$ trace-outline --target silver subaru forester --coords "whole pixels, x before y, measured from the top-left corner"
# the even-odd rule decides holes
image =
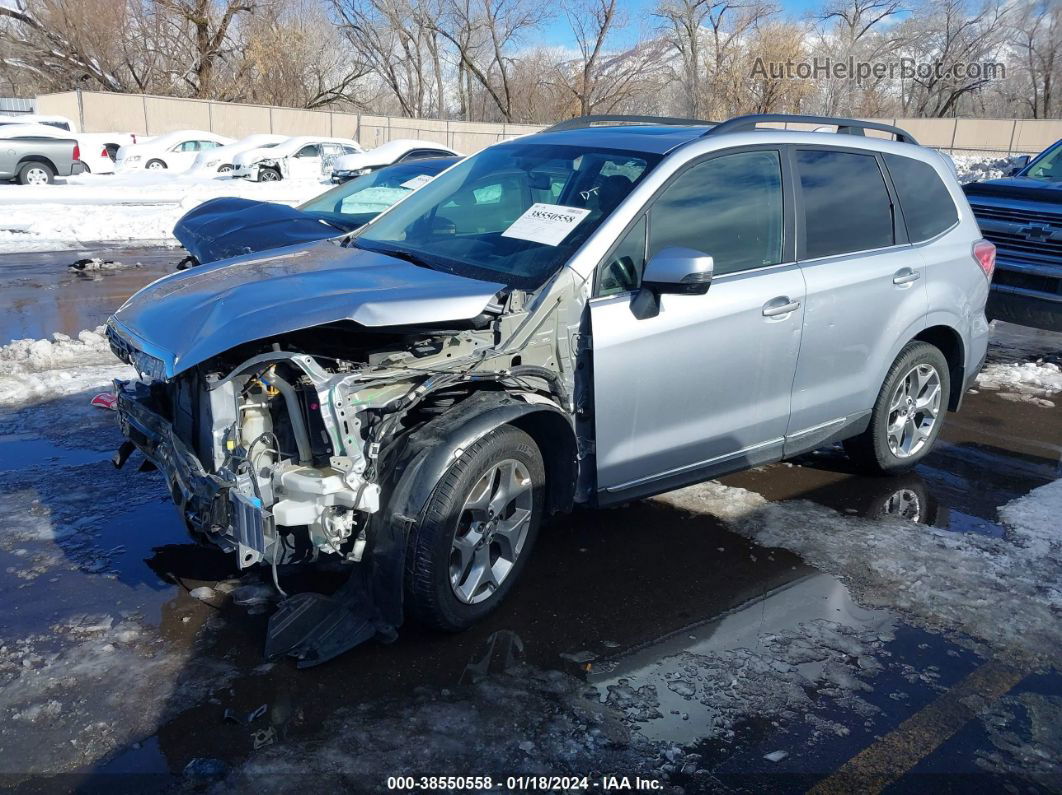
[[[639,498],[841,441],[858,465],[880,473],[909,469],[926,455],[984,361],[988,331],[984,310],[995,260],[946,159],[892,126],[842,119],[766,115],[720,122],[591,116],[492,147],[460,162],[353,234],[228,260],[164,277],[133,296],[108,322],[112,348],[141,372],[140,380],[116,383],[118,418],[128,441],[115,458],[119,464],[137,447],[162,474],[193,536],[233,552],[238,567],[268,566],[279,589],[292,566],[329,558],[349,566],[349,581],[333,594],[301,593],[286,597],[272,617],[265,651],[315,665],[373,636],[392,638],[406,613],[445,631],[464,629],[498,606],[522,572],[544,517],[577,505],[599,506]],[[778,123],[829,127],[829,132],[782,129]]]

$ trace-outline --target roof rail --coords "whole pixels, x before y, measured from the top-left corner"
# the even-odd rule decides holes
[[[679,126],[702,126],[718,124],[710,121],[685,118],[632,115],[619,115],[608,114],[604,115],[587,115],[565,120],[547,128],[541,132],[555,132],[569,130],[589,128],[597,124],[621,124],[644,125]]]
[[[917,144],[915,138],[905,130],[891,125],[838,117],[807,115],[773,114],[753,114],[736,117],[716,125],[706,132],[703,136],[713,136],[719,134],[754,130],[758,124],[771,122],[837,125],[837,133],[863,136],[868,129],[876,130],[893,134],[898,142]]]

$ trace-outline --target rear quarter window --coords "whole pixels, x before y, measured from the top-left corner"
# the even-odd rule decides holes
[[[885,153],[884,159],[899,199],[910,240],[915,243],[930,239],[952,227],[958,221],[958,211],[946,187],[933,167],[916,159]]]

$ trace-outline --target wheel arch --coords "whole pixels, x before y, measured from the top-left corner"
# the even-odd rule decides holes
[[[549,401],[529,402],[507,392],[479,390],[436,418],[412,431],[384,465],[388,474],[386,508],[378,514],[371,536],[374,602],[386,624],[397,627],[403,620],[403,577],[408,537],[415,529],[431,496],[444,473],[468,447],[503,425],[510,424],[529,434],[539,447],[546,468],[548,513],[569,507],[574,493],[577,445],[571,421],[562,409]]]
[[[965,347],[961,334],[952,326],[940,324],[926,328],[914,337],[912,341],[921,341],[930,344],[939,349],[944,356],[948,364],[951,387],[948,405],[949,410],[956,411],[960,408],[964,390],[966,353]]]
[[[58,170],[55,164],[48,158],[42,155],[27,155],[20,158],[16,168],[16,174],[25,165],[29,163],[39,163],[48,166],[54,174],[58,174]]]

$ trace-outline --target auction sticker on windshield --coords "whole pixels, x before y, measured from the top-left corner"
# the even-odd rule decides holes
[[[590,213],[589,209],[541,203],[535,203],[512,223],[500,236],[525,240],[553,246],[559,245],[570,232]]]
[[[401,187],[411,190],[415,190],[432,181],[433,176],[425,174],[421,174],[410,179],[405,182],[401,183]]]

